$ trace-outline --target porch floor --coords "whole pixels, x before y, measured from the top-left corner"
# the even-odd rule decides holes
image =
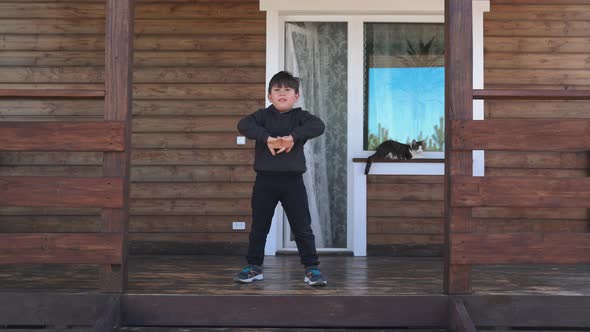
[[[181,294],[226,295],[343,295],[351,296],[370,295],[431,295],[442,294],[443,259],[437,258],[399,257],[380,257],[320,256],[322,270],[330,282],[327,287],[313,288],[303,283],[303,269],[296,255],[266,257],[264,267],[265,280],[246,284],[232,283],[232,277],[244,264],[244,257],[234,256],[193,255],[187,256],[165,255],[131,255],[129,261],[128,294]],[[473,266],[473,294],[486,295],[590,295],[590,265],[495,265],[491,266]],[[81,266],[59,265],[0,265],[0,292],[28,291],[75,292],[96,290],[98,283],[98,267],[89,265]]]

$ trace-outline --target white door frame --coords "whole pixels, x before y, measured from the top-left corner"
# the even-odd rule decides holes
[[[364,22],[444,23],[444,0],[417,0],[410,2],[403,0],[297,0],[260,0],[260,9],[267,12],[266,43],[266,83],[277,72],[284,68],[285,21],[348,22],[348,106],[347,197],[347,249],[352,251],[355,256],[366,256],[367,237],[366,220],[366,178],[364,174],[364,163],[353,163],[352,158],[366,158],[373,152],[363,150],[363,71],[364,43],[363,28]],[[473,0],[473,88],[483,88],[483,13],[490,10],[489,0]],[[372,166],[371,174],[406,175],[444,175],[444,163],[379,163]],[[276,208],[265,249],[265,255],[275,255],[277,251],[283,247],[283,210],[280,204]],[[473,151],[473,176],[483,176],[484,166],[484,151]],[[474,120],[483,120],[483,101],[477,99],[474,103],[473,116]],[[425,158],[441,158],[441,153],[426,153]]]

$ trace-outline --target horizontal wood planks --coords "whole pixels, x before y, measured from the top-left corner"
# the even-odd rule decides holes
[[[152,2],[136,1],[136,8],[135,15],[145,18],[150,18],[161,19],[162,12],[167,13],[179,18],[251,18],[253,17],[264,18],[264,14],[259,11],[258,5],[255,1],[229,2],[227,0],[223,2],[198,3],[166,1]],[[20,4],[16,6],[10,3],[0,4],[1,17],[6,18],[22,16],[25,14],[31,17],[56,18],[68,19],[81,18],[89,18],[104,19],[105,4],[100,1],[88,2],[90,1],[81,1],[77,4],[65,3],[53,3],[49,1],[44,2],[30,3]]]
[[[265,13],[259,10],[259,1],[194,1],[176,0],[164,1],[136,0],[133,81],[133,107],[131,171],[130,232],[136,232],[142,248],[156,248],[160,242],[162,248],[185,248],[192,240],[195,248],[213,243],[230,247],[238,243],[233,253],[243,252],[243,231],[231,230],[231,221],[245,220],[249,230],[251,219],[249,202],[254,179],[252,142],[236,145],[236,124],[240,118],[264,106],[265,91],[266,31]],[[6,34],[0,40],[0,89],[104,89],[105,73],[105,1],[11,1],[0,3],[0,30]],[[78,178],[103,175],[104,156],[101,152],[0,151],[0,176],[24,176],[47,175]],[[97,121],[103,118],[104,102],[98,98],[66,99],[49,97],[36,98],[0,97],[0,117],[15,122],[52,121]],[[96,209],[78,208],[80,224],[72,227],[72,208],[54,209],[44,218],[37,208],[4,208],[10,219],[0,227],[11,232],[22,230],[96,230]]]
[[[0,177],[0,205],[5,206],[40,207],[101,207],[116,208],[121,207],[123,199],[122,194],[122,180],[118,178],[73,178],[51,177]]]
[[[138,17],[135,21],[135,29],[137,33],[156,34],[176,34],[180,35],[203,34],[209,34],[212,29],[217,34],[228,35],[244,33],[247,34],[264,34],[264,22],[264,18],[248,19],[242,19],[210,18],[203,20],[180,19],[176,20],[172,19],[150,19]],[[71,34],[75,33],[84,34],[100,34],[104,33],[104,19],[62,18],[28,18],[27,20],[11,19],[2,19],[5,25],[0,26],[0,33],[11,34],[45,34],[66,33]],[[159,14],[169,14],[163,12]]]
[[[443,235],[443,176],[393,176],[373,175],[367,177],[367,233],[368,254],[372,255],[421,256],[426,255],[431,256],[442,255],[440,246],[444,243]]]
[[[454,234],[455,242],[450,249],[453,254],[453,262],[457,264],[585,264],[590,263],[590,234],[552,233],[525,233],[515,234],[507,233],[505,234]]]
[[[244,116],[264,107],[266,51],[266,30],[265,13],[258,10],[258,1],[213,1],[147,2],[137,1],[136,10],[134,76],[134,104],[131,201],[130,238],[135,249],[141,252],[177,252],[188,253],[211,252],[207,247],[215,248],[224,253],[243,253],[247,239],[246,231],[231,230],[232,221],[245,221],[249,230],[251,221],[250,197],[254,178],[253,165],[253,141],[241,146],[236,144],[237,122]]]
[[[491,119],[482,121],[466,120],[455,120],[451,122],[453,133],[452,143],[455,150],[504,150],[509,146],[512,151],[590,151],[590,120],[574,119]]]
[[[587,182],[590,166],[590,160],[586,144],[588,129],[579,128],[579,136],[565,137],[576,130],[574,122],[583,123],[590,117],[590,109],[586,100],[590,84],[590,68],[588,58],[590,35],[590,2],[586,0],[493,0],[491,4],[491,11],[484,14],[484,42],[485,90],[474,91],[475,98],[485,98],[485,120],[473,125],[491,124],[489,128],[477,128],[484,132],[495,126],[495,135],[481,134],[473,127],[467,143],[473,146],[485,145],[485,176],[496,183],[483,184],[486,207],[473,207],[471,231],[494,236],[498,233],[588,233],[588,207],[575,191],[580,188],[582,197],[587,190],[579,185]],[[497,191],[493,202],[488,200],[490,190]],[[504,129],[497,120],[511,121]],[[517,177],[524,179],[528,184],[511,181]],[[541,127],[547,129],[535,136],[534,132]],[[560,128],[561,123],[568,123],[574,127]],[[553,122],[552,126],[545,126],[542,121]],[[471,195],[480,195],[479,189]],[[500,246],[492,250],[505,250]],[[466,184],[465,191],[472,184]]]
[[[590,178],[560,178],[522,177],[484,177],[454,176],[455,184],[452,189],[453,195],[452,206],[461,207],[509,207],[580,208],[590,208]]]
[[[586,119],[590,118],[590,113],[587,109],[588,101],[578,101],[548,100],[538,101],[530,100],[513,100],[509,101],[497,100],[486,100],[485,115],[485,119],[521,118],[553,118],[568,119],[572,118],[577,119]]]
[[[114,233],[81,233],[75,234],[53,233],[30,234],[26,233],[14,233],[10,234],[0,234],[0,264],[35,263],[70,264],[120,264],[122,259],[122,234]]]
[[[105,93],[104,90],[77,90],[55,89],[0,89],[0,97],[3,98],[11,97],[14,98],[20,97],[27,98],[42,98],[46,97],[65,98],[99,98],[104,97]]]
[[[485,36],[485,87],[497,89],[509,88],[528,89],[543,89],[551,85],[567,94],[589,84],[590,74],[587,60],[590,20],[587,2],[568,2],[560,1],[558,6],[556,1],[527,1],[503,0],[492,2],[490,12],[484,14]]]
[[[0,5],[0,30],[5,31],[0,41],[0,113],[3,119],[2,132],[13,139],[1,138],[2,144],[11,144],[8,151],[0,152],[3,202],[2,211],[2,231],[7,238],[1,242],[29,240],[22,232],[37,232],[60,233],[36,239],[35,246],[26,250],[20,262],[60,263],[60,254],[64,263],[120,264],[122,242],[121,235],[93,233],[100,231],[100,207],[119,207],[122,202],[122,184],[119,178],[102,178],[102,151],[114,150],[121,151],[127,147],[123,143],[123,126],[120,122],[102,123],[87,123],[103,120],[105,90],[103,73],[104,55],[105,1],[90,2],[86,1],[3,1]],[[80,232],[85,234],[60,234],[62,232]],[[94,140],[99,144],[87,142]]]
[[[518,89],[520,90],[510,89],[480,89],[478,90],[474,90],[473,95],[474,99],[494,99],[517,100],[527,99],[534,100],[590,100],[590,91],[586,90],[579,90],[567,91],[559,89],[557,90],[526,90]]]
[[[453,187],[453,206],[473,206],[471,231],[480,232],[455,234],[451,249],[452,261],[456,264],[557,263],[567,264],[587,263],[589,258],[577,252],[589,246],[587,234],[572,234],[567,232],[587,233],[588,170],[587,145],[588,127],[583,119],[589,116],[586,103],[575,101],[588,99],[590,95],[587,88],[590,77],[584,42],[590,35],[585,27],[590,23],[587,2],[547,6],[548,1],[520,1],[500,0],[492,3],[492,11],[486,15],[485,90],[474,90],[474,99],[486,99],[486,122],[465,121],[452,123],[457,135],[452,142],[453,148],[499,150],[486,152],[486,178],[453,177],[457,185]],[[499,226],[502,232],[493,229]]]
[[[107,121],[105,122],[4,122],[0,123],[0,150],[7,151],[125,151],[124,132],[124,123],[120,121]]]
[[[137,68],[134,72],[133,81],[137,83],[222,83],[226,82],[243,83],[260,82],[260,77],[264,75],[264,68],[174,68],[153,66],[146,68]],[[17,81],[24,83],[57,83],[65,81],[72,83],[99,83],[104,81],[104,71],[103,67],[85,66],[72,66],[68,67],[32,67],[28,68],[18,67],[10,67],[2,69],[3,74],[0,80],[3,84]],[[10,90],[0,90],[0,97],[55,97],[84,98],[101,97],[105,95],[104,91],[98,90],[39,90],[27,89],[19,90],[14,89]]]

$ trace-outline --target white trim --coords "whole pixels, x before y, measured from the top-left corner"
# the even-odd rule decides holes
[[[365,182],[365,177],[358,177],[356,170],[356,166],[352,161],[357,151],[362,151],[363,147],[363,121],[364,103],[362,94],[349,92],[354,91],[363,91],[364,59],[364,49],[363,45],[364,33],[363,31],[364,25],[362,16],[349,19],[348,28],[348,107],[347,113],[348,115],[347,131],[347,171],[348,175],[347,186],[347,228],[348,248],[353,250],[354,256],[366,256],[366,222],[353,222],[359,220],[367,220],[358,218],[364,213],[366,216],[366,200],[359,204],[359,194],[357,190],[358,186],[363,186],[358,182]]]
[[[266,41],[267,45],[266,60],[266,82],[270,81],[273,75],[280,70],[282,63],[279,50],[282,46],[282,42],[280,36],[283,35],[278,12],[270,11],[266,13],[267,20],[266,29]],[[265,248],[265,255],[275,255],[277,250],[282,244],[282,230],[283,228],[282,207],[277,206],[269,232]],[[263,95],[265,96],[266,104],[268,107],[271,103],[266,99],[267,93],[266,86]],[[270,49],[271,46],[275,46],[275,49]]]
[[[285,21],[324,21],[348,23],[348,71],[349,81],[348,116],[347,213],[348,219],[347,250],[353,250],[355,256],[366,256],[366,219],[366,178],[364,174],[365,163],[352,163],[353,158],[367,157],[372,152],[363,150],[363,128],[357,124],[363,123],[363,98],[349,91],[363,91],[363,22],[407,22],[440,23],[444,22],[444,0],[366,0],[361,1],[351,0],[260,0],[260,9],[267,11],[267,83],[273,75],[284,67],[284,29]],[[489,0],[473,0],[473,38],[474,88],[483,88],[483,12],[490,10]],[[369,174],[398,175],[444,175],[444,163],[374,163]],[[274,226],[282,220],[282,207],[277,208],[265,250],[266,255],[274,255],[282,243],[282,225]],[[484,151],[473,151],[473,176],[483,176],[484,162]],[[483,119],[483,101],[474,101],[474,120]],[[423,158],[443,158],[443,153],[424,153]]]
[[[377,162],[372,164],[369,174],[372,175],[444,175],[444,163],[420,163],[418,162],[414,163],[408,162],[398,163],[397,167],[395,168],[388,167],[390,163],[381,163]],[[354,174],[358,176],[364,176],[364,171],[365,163],[354,163],[363,165],[361,174]]]
[[[426,15],[394,15],[396,16],[388,15],[382,15],[381,11],[378,15],[368,15],[364,16],[354,15],[337,15],[327,16],[324,14],[320,15],[293,15],[283,16],[290,22],[312,22],[316,21],[327,22],[348,22],[357,18],[361,18],[362,22],[385,22],[408,23],[444,23],[444,17],[437,13]]]
[[[425,159],[444,159],[444,152],[430,151],[426,151],[424,152],[423,152],[418,156],[414,158],[414,160]],[[355,154],[355,158],[366,158],[372,155],[375,151],[362,150]],[[362,140],[362,135],[361,138]]]
[[[473,35],[473,89],[483,89],[484,85],[484,28],[483,23],[484,17],[484,12],[488,12],[490,9],[490,5],[489,1],[474,1],[472,5]],[[485,172],[485,154],[483,150],[472,150],[472,172],[473,176],[484,176]],[[484,120],[484,100],[473,100],[473,120]]]
[[[361,14],[374,13],[385,14],[415,13],[419,14],[444,11],[444,0],[417,0],[413,1],[401,0],[365,0],[361,1],[355,0],[350,1],[336,0],[299,0],[295,1],[289,0],[260,0],[260,11],[280,11],[284,13],[303,12],[307,13],[311,12],[316,13],[336,13],[334,14],[344,13],[357,15]]]

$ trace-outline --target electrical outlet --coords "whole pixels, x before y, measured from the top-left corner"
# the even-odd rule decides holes
[[[242,221],[235,221],[237,222],[232,222],[232,229],[235,230],[245,230],[246,228],[246,222]]]
[[[239,145],[244,145],[246,144],[246,140],[245,136],[237,136],[236,143]]]

